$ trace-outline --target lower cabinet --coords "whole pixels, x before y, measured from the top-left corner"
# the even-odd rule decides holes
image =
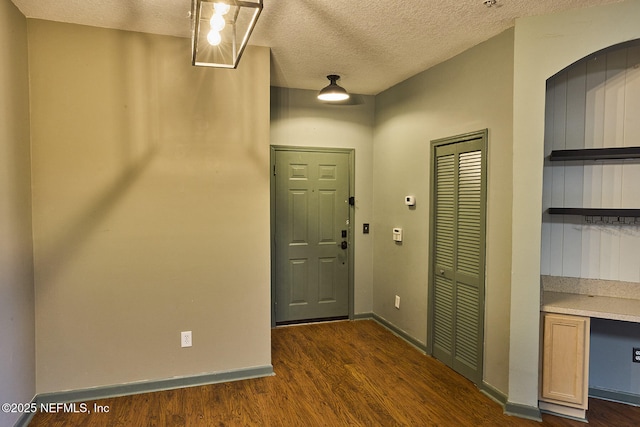
[[[540,395],[540,409],[575,418],[585,419],[588,405],[589,341],[590,331],[590,318],[578,316],[550,313],[543,313],[542,360]]]

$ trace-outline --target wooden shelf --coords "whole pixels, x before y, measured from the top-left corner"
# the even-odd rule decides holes
[[[549,158],[550,161],[609,160],[640,159],[640,147],[612,147],[608,148],[574,149],[568,150],[553,150]],[[567,208],[553,207],[548,209],[548,213],[552,215],[572,215],[589,216],[612,217],[623,217],[640,218],[640,209],[606,208]]]
[[[615,147],[611,148],[576,149],[568,150],[552,150],[549,160],[554,161],[591,160],[610,160],[633,159],[640,158],[640,147]]]
[[[592,216],[615,217],[640,217],[640,209],[605,208],[549,208],[548,210],[549,214],[556,215],[575,215]]]

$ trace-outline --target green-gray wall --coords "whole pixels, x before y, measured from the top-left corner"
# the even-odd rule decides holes
[[[44,393],[270,366],[269,125],[269,48],[250,47],[236,71],[190,66],[190,39],[144,34],[28,19],[31,113],[34,247],[36,295],[37,393]],[[193,348],[180,348],[180,331],[193,331]]]
[[[370,234],[362,234],[362,223],[372,223],[373,190],[372,185],[373,124],[375,103],[373,96],[354,95],[352,103],[345,105],[333,105],[320,103],[316,98],[317,91],[271,87],[271,144],[289,146],[349,148],[355,149],[355,224],[353,228],[355,233],[354,286],[354,314],[371,313],[373,301],[372,286],[372,256],[373,240],[376,230],[372,229]]]
[[[489,128],[488,177],[484,382],[506,395],[508,391],[508,357],[511,251],[512,103],[513,59],[513,29],[507,31],[451,59],[394,86],[376,97],[376,121],[374,137],[374,227],[376,231],[374,243],[374,312],[422,343],[427,343],[427,291],[429,264],[430,141],[437,139]],[[402,245],[393,243],[391,230],[400,226],[405,234]],[[416,209],[409,209],[403,202],[405,195],[415,195]],[[400,309],[393,308],[395,294],[401,297]]]
[[[29,402],[35,395],[35,350],[34,295],[31,212],[31,184],[27,34],[27,21],[11,1],[1,1],[0,6],[0,309],[0,403],[10,402]],[[20,414],[0,412],[0,425],[11,426]]]

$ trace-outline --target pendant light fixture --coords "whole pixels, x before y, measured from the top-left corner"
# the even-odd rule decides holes
[[[330,82],[330,84],[319,91],[317,98],[322,101],[335,102],[347,100],[350,96],[346,90],[342,87],[337,84],[337,80],[339,80],[341,76],[332,74],[327,76]]]
[[[222,68],[236,68],[263,7],[263,0],[192,0],[192,65],[197,66],[202,66]]]

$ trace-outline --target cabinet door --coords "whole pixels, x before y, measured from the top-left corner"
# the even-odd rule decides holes
[[[544,320],[542,383],[541,400],[578,408],[587,409],[588,400],[589,337],[590,319],[586,317],[545,313]]]

